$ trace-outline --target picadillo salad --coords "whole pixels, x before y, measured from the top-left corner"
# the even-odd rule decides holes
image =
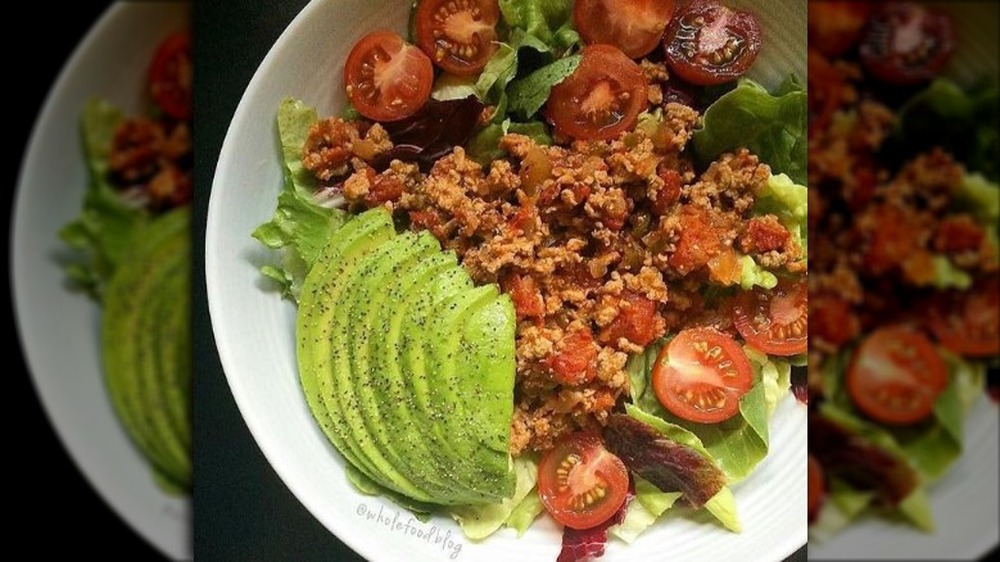
[[[128,117],[107,99],[89,99],[81,115],[81,139],[90,177],[80,216],[60,230],[59,236],[75,253],[65,268],[71,286],[88,294],[101,305],[101,353],[106,386],[114,408],[125,429],[149,463],[157,483],[166,493],[187,494],[191,489],[191,455],[190,204],[192,191],[191,108],[192,65],[190,32],[180,30],[164,38],[155,51],[145,80],[150,108],[141,116]]]
[[[387,30],[372,30],[355,44],[336,83],[350,101],[341,116],[319,117],[307,100],[285,99],[276,112],[285,173],[275,216],[252,234],[266,246],[281,250],[282,262],[263,269],[298,306],[296,332],[299,373],[306,400],[318,424],[346,461],[348,479],[363,493],[382,494],[418,514],[448,513],[471,539],[483,539],[506,525],[522,534],[543,511],[565,527],[562,560],[602,555],[607,532],[630,542],[668,509],[706,510],[734,533],[741,529],[731,487],[747,477],[768,452],[769,416],[789,391],[791,364],[803,364],[806,350],[806,94],[794,75],[771,92],[744,77],[765,41],[755,15],[714,2],[518,0],[423,0],[414,4],[408,38]]]

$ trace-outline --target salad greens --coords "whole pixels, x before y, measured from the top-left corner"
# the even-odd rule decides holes
[[[83,208],[79,217],[59,230],[60,239],[82,255],[82,259],[66,264],[66,273],[69,280],[97,300],[101,299],[109,278],[124,259],[136,231],[150,221],[149,213],[139,204],[132,204],[108,183],[108,157],[115,129],[125,118],[122,112],[108,101],[94,98],[88,101],[84,107],[81,122],[81,134],[85,159],[88,167],[90,184],[85,195]]]

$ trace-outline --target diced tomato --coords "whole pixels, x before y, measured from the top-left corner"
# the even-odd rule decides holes
[[[504,291],[508,293],[513,301],[518,320],[530,317],[542,317],[545,311],[543,298],[535,282],[534,278],[529,275],[520,275],[515,273],[507,276],[502,283]]]
[[[662,336],[664,329],[664,320],[657,312],[656,305],[653,301],[632,292],[627,292],[622,295],[621,306],[618,316],[607,326],[603,329],[599,337],[600,341],[607,343],[615,342],[622,337],[637,345],[644,347],[658,337]]]
[[[589,329],[581,329],[565,335],[558,344],[558,351],[547,359],[547,364],[557,381],[569,385],[578,385],[591,381],[596,374],[597,348],[593,341],[593,337]]]
[[[708,264],[709,260],[722,252],[721,233],[712,226],[706,211],[688,207],[679,215],[679,239],[674,252],[669,259],[669,264],[681,274],[686,274]]]
[[[658,173],[659,177],[663,180],[664,184],[663,188],[657,193],[655,198],[651,201],[651,207],[654,213],[661,216],[666,214],[670,209],[680,198],[683,180],[679,172],[671,168],[661,168]]]
[[[814,298],[809,310],[808,328],[811,336],[819,340],[838,347],[854,339],[860,333],[860,321],[852,312],[847,302],[842,299],[829,295],[821,295]]]
[[[756,217],[748,220],[744,234],[744,241],[748,246],[747,253],[761,253],[783,249],[790,239],[790,232],[773,217]]]

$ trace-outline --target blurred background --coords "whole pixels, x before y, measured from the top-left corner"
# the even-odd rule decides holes
[[[13,380],[13,408],[8,409],[7,419],[13,423],[9,436],[14,439],[8,458],[9,481],[18,492],[9,494],[14,504],[11,511],[17,521],[15,531],[9,534],[14,550],[42,557],[121,556],[135,560],[159,560],[163,557],[142,539],[108,507],[84,478],[66,452],[42,409],[19,345],[15,343],[8,373]],[[5,255],[8,261],[4,283],[10,283],[9,243],[11,208],[25,146],[42,105],[54,81],[78,43],[107,7],[109,2],[74,3],[69,16],[60,17],[59,30],[44,33],[44,48],[28,45],[9,34],[4,38],[12,68],[13,103],[6,120],[13,125],[12,144],[15,148],[4,175]],[[43,22],[51,20],[55,8],[50,4],[36,2],[20,5],[18,21]],[[3,300],[5,322],[14,334],[11,293],[8,287]]]

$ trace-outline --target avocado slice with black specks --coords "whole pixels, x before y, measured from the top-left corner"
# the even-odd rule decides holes
[[[330,360],[334,352],[331,345],[332,318],[344,287],[339,285],[333,291],[335,283],[344,273],[357,267],[361,257],[375,248],[378,244],[395,236],[391,216],[386,210],[379,212],[367,212],[349,221],[332,235],[320,258],[307,275],[301,292],[296,324],[297,354],[301,384],[309,407],[324,433],[345,459],[370,478],[374,478],[374,468],[362,461],[348,444],[348,431],[346,423],[340,416],[333,416],[326,406],[325,397],[334,390],[331,385]]]
[[[365,458],[377,471],[376,482],[422,502],[431,498],[427,491],[412,482],[408,475],[386,459],[379,447],[375,446],[372,429],[362,412],[364,400],[360,399],[359,389],[372,386],[380,397],[386,396],[386,379],[373,376],[369,368],[367,353],[372,306],[393,306],[384,300],[387,277],[394,276],[394,269],[437,249],[437,241],[429,242],[426,238],[420,239],[414,234],[406,233],[383,243],[363,258],[355,272],[343,276],[339,281],[345,286],[338,309],[334,313],[331,330],[334,352],[332,368],[333,391],[325,397],[332,415],[339,415],[347,422],[352,449]]]
[[[365,212],[341,227],[305,280],[297,323],[298,356],[302,383],[312,412],[330,440],[356,472],[352,481],[366,481],[366,490],[382,489],[402,504],[425,504],[456,505],[496,502],[513,494],[514,479],[508,447],[513,406],[514,362],[514,308],[493,284],[477,288],[451,252],[443,252],[429,233],[395,235],[388,212],[380,208]]]

